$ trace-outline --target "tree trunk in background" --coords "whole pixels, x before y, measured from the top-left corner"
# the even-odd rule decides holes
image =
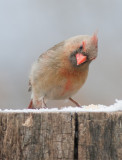
[[[57,112],[27,113],[10,113],[0,112],[0,160],[122,160],[122,112],[97,113],[81,112],[73,113],[75,112]]]

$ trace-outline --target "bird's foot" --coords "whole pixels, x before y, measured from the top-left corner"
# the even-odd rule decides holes
[[[33,105],[33,100],[30,101],[30,105],[29,103],[28,109],[40,109],[44,108],[44,109],[48,108],[44,99],[44,97],[42,97],[41,100],[36,100]]]

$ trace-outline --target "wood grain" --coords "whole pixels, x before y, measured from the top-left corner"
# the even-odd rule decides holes
[[[121,160],[122,158],[122,112],[99,113],[87,112],[79,112],[75,113],[69,112],[57,112],[23,113],[10,113],[0,112],[0,160]]]

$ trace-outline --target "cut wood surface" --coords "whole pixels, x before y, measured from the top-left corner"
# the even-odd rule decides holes
[[[28,113],[10,112],[0,112],[0,160],[122,160],[122,112],[42,112],[36,113],[32,112]]]

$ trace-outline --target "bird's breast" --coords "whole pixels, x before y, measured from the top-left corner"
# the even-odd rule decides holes
[[[66,69],[66,65],[64,68],[62,66],[60,69],[56,70],[51,70],[45,74],[40,74],[42,75],[36,74],[38,76],[32,76],[37,78],[33,79],[31,79],[33,87],[33,94],[36,94],[37,97],[42,97],[42,96],[48,99],[56,100],[61,99],[66,99],[73,95],[81,88],[85,81],[87,77],[88,71],[88,69],[87,68],[82,70],[70,70]],[[45,73],[44,71],[43,73]]]
[[[60,73],[62,76],[63,77],[67,80],[66,81],[64,85],[63,87],[62,85],[63,91],[62,89],[61,97],[69,97],[76,93],[82,86],[86,80],[88,73],[88,69],[86,69],[82,71],[79,70],[79,71],[74,70],[69,72],[70,71],[64,70],[66,69],[61,69]]]

